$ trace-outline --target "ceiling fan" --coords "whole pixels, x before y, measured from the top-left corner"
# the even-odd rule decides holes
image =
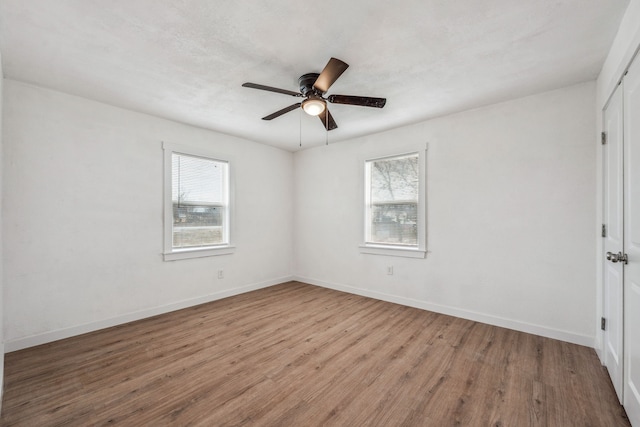
[[[331,103],[383,108],[386,102],[386,98],[379,98],[343,95],[331,95],[324,97],[330,87],[342,74],[350,66],[344,62],[332,57],[321,73],[310,73],[302,75],[298,80],[301,92],[292,91],[248,82],[241,85],[245,87],[274,92],[292,96],[306,98],[302,101],[291,105],[262,118],[264,120],[271,120],[300,107],[309,115],[318,116],[328,132],[338,127],[327,107],[327,101]]]

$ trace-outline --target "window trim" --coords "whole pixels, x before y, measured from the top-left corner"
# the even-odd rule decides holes
[[[359,246],[360,253],[367,254],[416,258],[425,258],[427,251],[426,247],[427,239],[426,228],[427,224],[426,205],[426,158],[428,145],[414,144],[396,145],[393,150],[386,147],[371,153],[361,159],[360,166],[362,179],[361,183],[362,205],[361,219],[362,223],[362,240]],[[370,184],[367,172],[367,162],[404,156],[418,154],[419,178],[417,213],[418,222],[417,227],[418,244],[409,246],[367,242],[368,234],[370,229],[368,208],[369,198],[367,193]]]
[[[163,201],[164,221],[163,227],[164,239],[163,261],[171,261],[196,258],[231,254],[235,252],[235,247],[232,243],[235,235],[233,226],[234,194],[233,162],[231,158],[206,149],[163,142],[162,147],[164,151],[164,197]],[[174,153],[203,158],[226,163],[228,170],[228,199],[226,224],[228,236],[228,242],[224,244],[201,247],[173,249],[173,215],[172,192],[172,157]]]

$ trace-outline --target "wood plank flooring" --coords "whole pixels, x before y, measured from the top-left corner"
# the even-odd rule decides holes
[[[157,426],[169,425],[240,426],[629,426],[604,369],[592,349],[532,335],[295,282],[291,282],[148,319],[12,353],[5,357],[5,390],[1,420],[2,426],[86,426],[90,425]]]

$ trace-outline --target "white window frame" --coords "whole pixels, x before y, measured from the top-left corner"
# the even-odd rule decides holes
[[[234,235],[233,224],[234,207],[233,186],[233,162],[226,156],[222,156],[218,153],[206,149],[174,144],[163,142],[164,158],[164,247],[163,256],[165,261],[170,261],[231,254],[236,250],[232,243]],[[172,157],[173,153],[203,158],[226,163],[228,168],[227,211],[224,224],[225,232],[228,237],[227,243],[203,247],[191,248],[173,248],[173,213],[172,190]]]
[[[396,145],[393,149],[385,148],[373,151],[360,161],[362,181],[361,194],[363,194],[362,213],[362,241],[359,247],[360,253],[367,254],[393,256],[413,258],[425,258],[427,253],[426,244],[426,158],[428,144],[405,144],[400,146]],[[370,212],[369,208],[370,200],[370,179],[367,169],[367,163],[372,161],[404,156],[413,154],[418,154],[419,178],[417,209],[417,245],[398,245],[368,242],[370,227]]]

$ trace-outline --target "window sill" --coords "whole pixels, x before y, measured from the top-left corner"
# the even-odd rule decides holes
[[[366,254],[381,255],[402,257],[413,258],[426,258],[426,250],[415,248],[410,248],[398,246],[380,246],[363,244],[359,246],[360,249],[360,253]]]
[[[162,254],[164,257],[164,261],[173,261],[177,260],[197,258],[213,256],[226,255],[231,254],[235,252],[235,246],[225,246],[221,247],[213,247],[198,249],[177,250],[177,251]]]

